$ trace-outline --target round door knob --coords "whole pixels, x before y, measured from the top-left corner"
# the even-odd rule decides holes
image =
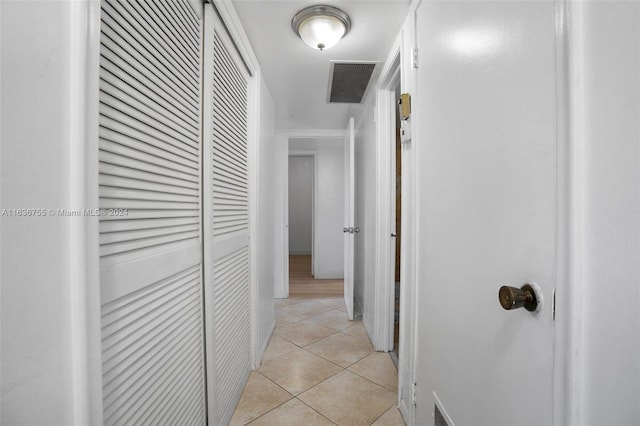
[[[361,232],[360,231],[360,228],[356,227],[355,229],[354,227],[354,232],[357,233]]]
[[[349,232],[349,228],[345,227],[343,229],[343,233],[347,233]]]
[[[499,290],[499,300],[502,307],[506,310],[511,310],[523,307],[527,310],[532,312],[537,310],[538,302],[535,290],[530,284],[526,284],[520,288],[508,286],[502,286]]]

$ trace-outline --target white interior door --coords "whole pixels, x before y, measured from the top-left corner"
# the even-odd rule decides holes
[[[210,3],[205,6],[205,46],[204,89],[205,93],[204,118],[203,200],[204,204],[204,262],[205,278],[207,366],[209,409],[209,423],[213,425],[228,424],[251,369],[251,337],[249,235],[249,190],[248,167],[249,162],[248,125],[249,75],[228,34]]]
[[[201,279],[200,116],[201,10],[194,9],[195,2],[184,0],[148,2],[106,0],[101,2],[101,23],[99,133],[99,170],[100,242],[103,390],[104,424],[203,424],[206,418],[202,283]]]
[[[354,149],[354,119],[350,118],[348,126],[346,130],[344,148],[345,180],[345,214],[344,221],[345,225],[344,230],[344,297],[348,316],[351,321],[354,317],[354,261],[355,239],[354,225],[355,217],[355,172]]]
[[[417,39],[421,59],[417,74],[419,88],[416,123],[417,186],[417,280],[416,395],[417,401],[416,424],[434,424],[434,411],[437,424],[510,425],[553,425],[554,365],[554,333],[553,302],[556,283],[557,232],[556,37],[554,2],[476,2],[422,2],[417,11]],[[543,296],[541,312],[502,309],[497,296],[501,285],[520,287],[527,282],[539,287]]]

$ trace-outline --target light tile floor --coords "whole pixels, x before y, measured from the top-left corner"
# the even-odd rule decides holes
[[[348,321],[342,298],[304,299],[291,298],[276,300],[276,330],[263,357],[261,368],[251,374],[231,421],[231,425],[299,426],[328,425],[354,426],[358,425],[403,426],[404,422],[397,408],[397,371],[388,354],[374,351],[361,321]]]

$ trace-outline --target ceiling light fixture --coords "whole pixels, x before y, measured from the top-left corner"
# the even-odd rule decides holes
[[[351,21],[348,15],[341,10],[332,6],[324,5],[316,5],[304,9],[298,12],[294,17],[292,21],[292,27],[294,31],[306,44],[315,49],[321,50],[328,49],[336,44],[349,32],[351,25]]]

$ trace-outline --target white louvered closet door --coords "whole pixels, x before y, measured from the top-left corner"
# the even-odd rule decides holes
[[[207,325],[208,383],[210,407],[215,406],[215,413],[210,413],[209,424],[220,425],[228,423],[251,369],[251,333],[249,259],[249,201],[248,176],[248,73],[211,5],[205,6],[205,40],[204,169],[205,289],[207,309]]]
[[[193,2],[186,0],[157,1],[149,0],[103,0],[101,13],[99,184],[100,207],[107,213],[100,217],[100,232],[104,424],[204,424],[206,420],[203,314],[200,162],[201,24],[203,11],[194,9]]]

